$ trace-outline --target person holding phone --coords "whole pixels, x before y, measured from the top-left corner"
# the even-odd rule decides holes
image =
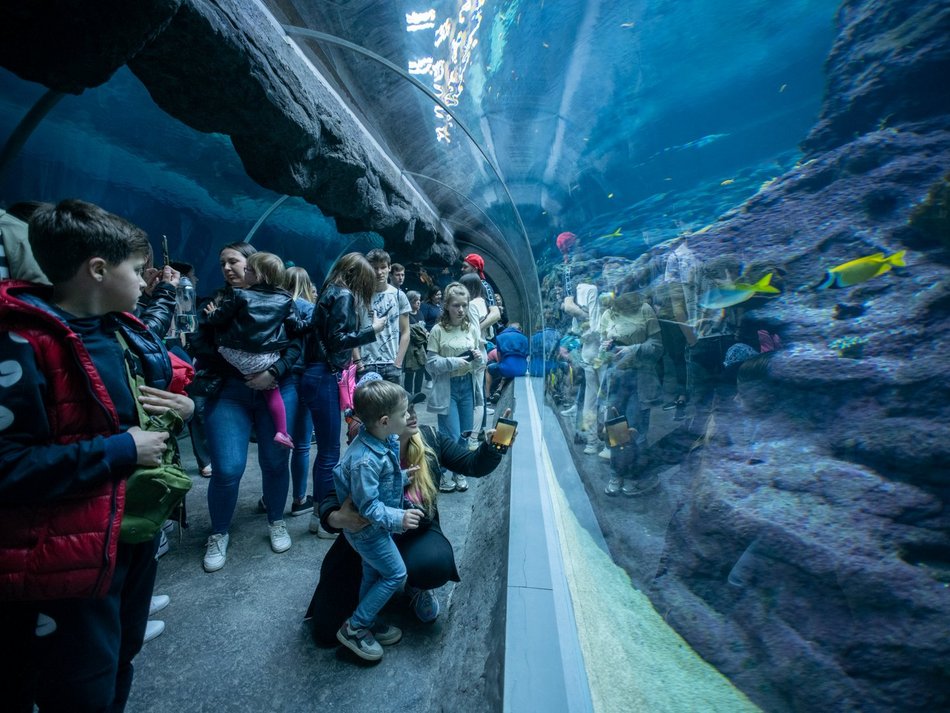
[[[432,377],[433,385],[428,407],[429,412],[437,415],[440,430],[461,444],[466,441],[461,435],[472,430],[474,408],[481,405],[482,392],[476,380],[481,378],[484,360],[482,339],[478,324],[469,317],[469,291],[459,283],[452,283],[445,288],[445,299],[443,315],[430,334],[427,349],[427,370]],[[466,491],[468,487],[464,474],[447,471],[441,477],[439,487],[440,492]]]
[[[496,431],[489,431],[487,440],[472,452],[448,435],[430,426],[419,424],[414,408],[427,397],[420,393],[409,398],[409,417],[399,435],[401,469],[415,468],[411,488],[406,489],[406,498],[424,512],[418,528],[392,536],[408,572],[406,598],[417,618],[424,623],[433,622],[442,608],[434,590],[451,581],[460,582],[452,545],[441,530],[438,503],[438,478],[442,467],[475,478],[489,475],[496,469],[503,457],[501,449],[492,445]],[[320,576],[305,617],[311,622],[314,639],[321,646],[335,646],[337,632],[358,601],[362,572],[360,556],[343,537],[338,537],[322,560]],[[317,506],[322,527],[331,532],[359,531],[369,522],[359,515],[348,497],[342,502],[335,491],[331,491]],[[513,444],[517,434],[513,431],[496,439]],[[510,423],[511,412],[509,408],[503,415]]]

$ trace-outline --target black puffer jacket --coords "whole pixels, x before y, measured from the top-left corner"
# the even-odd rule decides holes
[[[296,328],[296,307],[290,294],[282,289],[262,284],[246,289],[229,287],[225,289],[217,309],[206,318],[209,324],[221,328],[217,334],[217,345],[255,353],[276,352],[287,348],[291,342],[289,331]]]
[[[361,321],[356,299],[350,290],[340,285],[332,284],[325,288],[315,307],[311,323],[306,332],[305,341],[305,359],[307,364],[318,363],[327,363],[333,371],[341,370],[351,364],[351,349],[376,341],[376,334],[371,325],[361,329],[360,325]]]

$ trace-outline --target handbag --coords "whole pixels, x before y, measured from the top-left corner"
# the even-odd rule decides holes
[[[212,398],[217,396],[223,388],[225,377],[219,373],[206,369],[201,369],[196,372],[193,380],[186,390],[190,397],[208,398]]]
[[[356,365],[352,364],[336,373],[339,393],[340,407],[343,412],[353,408],[353,398],[356,382]]]
[[[120,528],[120,541],[133,544],[147,542],[154,538],[165,522],[179,506],[192,485],[192,481],[182,468],[177,441],[174,435],[182,430],[184,422],[180,415],[170,410],[157,416],[146,414],[138,398],[144,379],[134,374],[128,359],[126,359],[126,371],[138,414],[141,428],[147,431],[167,431],[170,435],[160,464],[156,466],[138,466],[126,482],[125,507]],[[126,354],[130,354],[127,344],[121,334],[116,335]]]

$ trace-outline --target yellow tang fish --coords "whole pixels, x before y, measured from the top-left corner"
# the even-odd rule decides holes
[[[817,289],[838,288],[844,288],[856,285],[889,271],[894,267],[902,267],[906,265],[904,258],[906,250],[902,250],[886,258],[883,252],[850,261],[829,269],[825,280],[819,285]]]
[[[710,290],[700,299],[699,305],[705,309],[724,309],[745,302],[759,293],[768,294],[777,294],[781,291],[770,284],[773,273],[769,273],[754,284],[740,283],[724,284]]]
[[[731,185],[736,181],[733,179],[725,179],[727,180],[723,180],[720,184],[720,186],[726,186]]]

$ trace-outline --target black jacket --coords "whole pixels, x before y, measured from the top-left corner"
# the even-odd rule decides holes
[[[164,339],[170,328],[176,313],[177,305],[177,289],[168,282],[160,282],[154,288],[150,296],[142,294],[139,299],[135,314],[142,322],[160,338]]]
[[[296,327],[296,307],[291,295],[282,289],[263,284],[246,289],[230,287],[226,288],[216,310],[208,316],[207,323],[220,328],[217,334],[217,345],[254,353],[277,352],[287,348],[291,342],[290,331]]]
[[[332,371],[338,371],[348,366],[351,362],[351,349],[370,343],[376,340],[376,334],[371,325],[361,329],[359,312],[355,297],[349,289],[336,284],[329,284],[322,293],[315,307],[310,325],[305,330],[305,360],[307,364],[316,363],[328,363]]]

